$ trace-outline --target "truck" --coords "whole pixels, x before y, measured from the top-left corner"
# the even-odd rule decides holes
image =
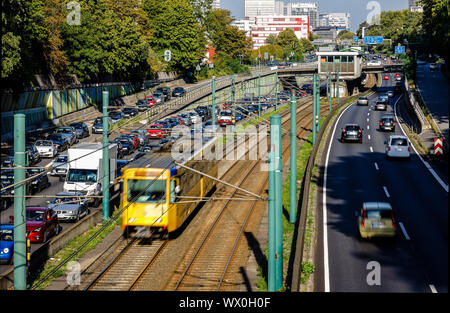
[[[103,151],[101,143],[83,143],[68,149],[68,162],[69,166],[63,188],[65,192],[80,192],[84,195],[89,196],[102,196],[103,185]],[[113,187],[116,176],[117,160],[117,145],[112,143],[108,145],[109,171],[109,188]],[[101,197],[89,198],[89,204],[97,207],[102,201]]]

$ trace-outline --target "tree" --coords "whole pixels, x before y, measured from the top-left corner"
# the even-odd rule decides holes
[[[298,39],[293,30],[289,28],[288,28],[279,33],[276,39],[276,44],[280,46],[284,49],[292,49],[293,45],[297,45],[298,43]]]
[[[448,63],[450,56],[449,50],[450,40],[450,4],[448,0],[421,0],[421,4],[423,7],[422,23],[426,36],[425,41],[430,44],[426,45],[445,58]]]
[[[273,34],[270,34],[266,39],[266,44],[269,45],[274,45],[276,44],[276,40],[277,36]]]
[[[169,49],[172,51],[172,59],[169,63],[169,69],[174,70],[180,73],[185,73],[192,72],[197,64],[199,59],[203,56],[206,50],[206,39],[203,32],[199,32],[200,26],[196,19],[193,9],[188,0],[168,0],[162,4],[163,8],[161,13],[153,17],[154,36],[151,41],[152,46],[158,54],[162,54],[164,50]]]

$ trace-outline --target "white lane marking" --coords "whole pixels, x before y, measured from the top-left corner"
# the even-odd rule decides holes
[[[373,148],[371,147],[370,146],[370,151],[373,152]]]
[[[434,293],[438,293],[434,285],[430,284],[429,286],[433,294]]]
[[[399,225],[406,239],[406,240],[410,240],[410,238],[406,231],[406,230],[402,222],[399,222]]]
[[[370,112],[368,112],[367,114],[369,117],[370,113]]]
[[[369,122],[369,118],[367,118],[367,122]]]
[[[377,171],[378,170],[379,170],[378,164],[375,162],[374,165]]]
[[[367,125],[367,129],[370,129],[369,126],[370,125]]]
[[[388,199],[389,197],[390,199],[390,195],[386,187],[387,186],[383,186],[383,189]]]
[[[369,134],[368,137],[369,141],[371,138]]]
[[[327,214],[326,197],[327,179],[328,165],[331,148],[331,144],[334,142],[331,140],[328,146],[325,162],[324,176],[323,189],[323,242],[324,254],[324,286],[325,292],[330,292],[329,264],[328,249],[327,225]],[[333,131],[331,138],[334,138],[337,126],[341,117],[346,110],[352,106],[350,105],[343,110],[337,119],[334,126]]]
[[[438,175],[430,165],[424,160],[423,159],[414,146],[415,145],[411,145],[416,154],[423,163],[425,166],[437,181],[448,194],[448,192],[449,186],[444,183],[444,182]],[[404,135],[407,136],[402,126],[399,122],[398,117],[396,112],[396,108],[397,102],[404,96],[402,95],[401,95],[394,104],[394,112],[397,123],[400,127],[401,130]]]

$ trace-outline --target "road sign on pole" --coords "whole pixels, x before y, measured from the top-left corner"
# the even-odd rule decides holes
[[[443,153],[443,139],[441,138],[435,138],[434,141],[434,151],[435,155],[442,155]]]
[[[164,53],[164,59],[167,63],[168,62],[171,60],[171,52],[170,50],[166,50]]]
[[[398,54],[405,53],[405,46],[396,46],[395,49],[395,54]]]
[[[383,36],[365,36],[364,39],[364,44],[382,44],[383,42]]]

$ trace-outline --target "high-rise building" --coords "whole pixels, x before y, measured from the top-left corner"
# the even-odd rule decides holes
[[[348,13],[328,13],[326,14],[320,14],[319,17],[319,26],[322,27],[334,27],[342,29],[349,29],[350,27],[350,14]]]
[[[213,0],[212,4],[212,8],[215,9],[220,9],[220,0]]]
[[[418,5],[417,4],[417,0],[409,0],[409,10],[412,12],[423,12],[423,7]]]
[[[309,17],[310,25],[313,29],[319,26],[319,11],[318,4],[314,2],[293,2],[291,3],[286,3],[285,6],[284,11],[284,15],[308,15]]]
[[[275,15],[275,0],[245,0],[245,17],[252,18],[258,16],[270,15],[271,16]]]
[[[258,48],[266,44],[266,40],[268,36],[273,35],[278,36],[279,33],[289,28],[293,30],[298,39],[304,38],[309,40],[309,18],[307,15],[303,16],[287,16],[274,15],[270,16],[256,16],[254,24],[250,26],[250,30],[249,34],[253,42],[253,47]]]

